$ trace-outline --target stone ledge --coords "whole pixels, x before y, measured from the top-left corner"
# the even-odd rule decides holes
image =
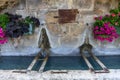
[[[54,71],[52,70],[41,73],[34,71],[24,74],[22,73],[13,73],[12,74],[13,70],[0,70],[0,80],[82,80],[80,79],[85,80],[120,80],[120,75],[119,77],[120,71],[120,69],[112,69],[111,68],[110,73],[95,74],[90,72],[87,70],[82,70],[84,71],[80,70],[69,70],[67,74],[60,73],[58,74],[51,74],[51,71]]]

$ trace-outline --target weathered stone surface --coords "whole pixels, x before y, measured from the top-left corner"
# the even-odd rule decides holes
[[[109,12],[111,8],[112,9],[119,7],[118,6],[119,0],[95,0],[95,5],[94,9],[96,14],[101,15]]]
[[[16,14],[24,16],[23,17],[24,19],[27,15],[28,17],[28,12],[25,10],[16,10]]]
[[[120,75],[119,77],[120,72],[119,68],[118,70],[111,69],[110,72],[111,73],[106,73],[98,74],[92,73],[88,70],[66,70],[69,72],[66,74],[61,73],[57,74],[52,74],[51,71],[58,71],[58,72],[61,71],[62,73],[62,70],[52,70],[41,73],[34,71],[24,74],[25,73],[12,73],[12,70],[8,70],[4,71],[6,70],[1,70],[0,73],[0,79],[3,80],[120,80]]]
[[[65,24],[63,25],[59,25],[61,31],[59,35],[61,36],[59,37],[64,37],[68,35],[70,32],[70,28],[69,24]]]
[[[58,16],[58,12],[56,11],[50,11],[46,13],[46,21],[47,27],[51,34],[54,35],[58,36],[60,33],[60,28],[58,24],[58,18],[53,18],[56,16]]]
[[[73,0],[73,8],[76,8],[82,10],[88,11],[89,10],[93,10],[94,6],[94,0],[88,0],[90,1],[86,0]]]
[[[67,8],[67,0],[27,0],[27,8],[30,9],[37,9],[35,8],[40,9],[46,9],[44,8],[48,9],[46,8],[56,9],[63,8]]]
[[[19,1],[17,0],[0,0],[0,12],[5,9],[7,9],[11,8],[11,9],[16,5],[17,5]]]
[[[95,0],[99,3],[100,3],[104,4],[109,2],[109,0]]]
[[[84,31],[85,27],[83,24],[84,23],[70,23],[68,24],[61,25],[57,24],[48,24],[47,27],[51,34],[52,33],[54,35],[62,37],[68,35],[68,34],[72,36],[78,36]]]
[[[27,9],[39,9],[40,5],[42,4],[42,0],[25,0],[28,2],[26,3]]]
[[[43,0],[43,3],[47,3],[45,4],[48,5],[49,8],[54,9],[64,9],[68,7],[67,2],[69,1],[67,0]]]
[[[77,21],[72,23],[67,23],[62,25],[62,24],[60,24],[58,23],[58,18],[54,18],[54,17],[58,16],[58,12],[57,11],[52,11],[47,13],[47,15],[46,15],[46,22],[48,27],[48,30],[50,30],[50,32],[56,34],[56,35],[65,36],[67,34],[71,33],[72,35],[76,35],[81,32],[80,29],[83,30],[80,28],[82,23],[83,24],[82,22],[79,23],[79,22],[77,23]],[[75,27],[75,28],[72,28],[73,30],[70,29],[72,27]],[[70,30],[72,31],[70,32]],[[77,28],[77,29],[74,29]],[[82,26],[84,26],[82,25]],[[77,19],[76,19],[77,20]],[[73,34],[72,34],[73,33]]]
[[[26,0],[19,0],[20,5],[19,3],[18,8],[20,10],[22,10],[26,9]]]
[[[95,20],[94,21],[94,17],[98,16],[96,15],[87,15],[85,16],[84,14],[83,19],[83,21],[85,26],[88,26],[92,27]],[[87,25],[87,24],[88,24],[89,25]]]
[[[69,46],[70,43],[70,46],[74,47],[74,44],[75,46],[77,42],[79,42],[78,44],[82,43],[80,42],[82,41],[78,41],[81,36],[85,29],[85,27],[93,27],[94,20],[94,16],[103,15],[110,12],[109,11],[109,10],[117,7],[118,5],[118,1],[120,0],[19,0],[20,4],[14,9],[5,10],[4,12],[8,12],[15,13],[23,15],[23,17],[30,16],[34,16],[40,19],[41,24],[43,24],[47,25],[47,29],[49,33],[49,39],[50,37],[52,47],[56,48],[62,46],[60,45]],[[13,55],[15,50],[17,52],[21,51],[21,52],[23,55],[22,51],[26,52],[30,50],[28,49],[27,51],[22,49],[27,46],[33,47],[37,47],[38,44],[39,34],[40,36],[39,31],[41,30],[37,29],[38,31],[38,32],[32,35],[27,37],[28,36],[23,37],[20,41],[20,44],[18,44],[19,47],[23,47],[19,49],[15,49],[11,41],[7,44],[2,47],[3,51],[2,49],[3,52],[8,52],[5,50],[12,51],[13,51]],[[63,24],[59,24],[58,18],[54,18],[58,16],[59,18],[58,11],[60,9],[78,9],[79,11],[79,15],[78,13],[75,22],[71,23]],[[97,45],[97,41],[92,37],[91,38],[91,44],[98,47],[99,45],[99,47],[104,44],[101,43],[99,41]],[[89,30],[91,31],[90,35],[92,36],[92,31],[93,30]],[[114,48],[116,48],[115,46],[116,44],[113,43]],[[90,26],[86,26],[87,22],[89,25]],[[106,48],[108,46],[110,46],[106,44]],[[120,45],[116,45],[118,46],[116,47],[120,47]],[[116,42],[119,43],[119,42],[120,41]]]
[[[27,16],[29,16],[38,17],[37,12],[36,10],[27,10],[29,11],[25,10],[16,10],[16,14],[22,15],[23,19],[24,18]]]
[[[46,14],[46,23],[49,24],[57,24],[58,22],[58,18],[54,18],[57,16],[59,16],[58,13],[58,11],[48,11]]]
[[[81,23],[76,24],[78,23],[74,23],[74,24],[70,26],[70,32],[71,36],[76,36],[76,37],[83,33],[85,29],[84,23],[80,22]]]
[[[75,46],[75,49],[77,45],[80,45],[78,43],[79,39],[77,37],[69,35],[65,35],[67,36],[61,37],[60,42],[61,42],[61,46],[67,47],[71,47],[74,48]],[[74,46],[73,47],[73,45],[74,45]]]
[[[55,36],[59,36],[61,34],[61,30],[59,25],[57,24],[48,24],[47,27],[50,33]]]

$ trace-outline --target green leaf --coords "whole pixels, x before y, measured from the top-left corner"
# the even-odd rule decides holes
[[[109,11],[111,12],[109,13],[113,13],[118,14],[119,13],[119,9],[113,9]]]
[[[8,24],[9,20],[9,17],[8,16],[4,14],[0,14],[0,26],[4,29],[5,29],[7,24]]]
[[[117,32],[120,36],[120,26],[115,26]]]

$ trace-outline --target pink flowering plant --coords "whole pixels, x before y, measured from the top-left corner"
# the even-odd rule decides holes
[[[106,41],[111,42],[119,37],[120,33],[120,3],[117,9],[114,9],[110,10],[110,14],[106,14],[105,16],[99,16],[94,18],[95,20],[94,27],[93,28],[93,32],[95,39],[102,41]]]
[[[105,22],[105,24],[104,22],[102,26],[95,26],[93,30],[94,36],[95,38],[101,41],[107,41],[111,42],[115,39],[118,38],[118,33],[117,35],[116,30],[114,26],[111,26],[109,22]]]
[[[0,45],[3,44],[5,44],[7,42],[7,38],[5,37],[5,33],[1,27],[0,28]]]

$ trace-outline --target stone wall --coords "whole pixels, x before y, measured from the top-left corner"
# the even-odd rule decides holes
[[[65,47],[76,48],[83,44],[84,40],[83,41],[84,34],[86,27],[90,27],[88,28],[91,29],[93,25],[94,20],[94,16],[101,15],[105,15],[103,14],[109,13],[109,10],[117,7],[118,5],[118,1],[120,0],[19,0],[19,5],[12,9],[7,9],[2,12],[8,12],[20,14],[24,17],[29,16],[27,15],[38,17],[42,25],[43,22],[44,23],[46,24],[42,27],[47,26],[45,27],[48,31],[49,38],[51,45],[51,47],[56,49],[57,48]],[[40,33],[41,25],[40,27],[36,29],[35,34],[34,34],[30,36],[25,36],[21,39],[17,49],[13,46],[11,41],[2,47],[2,53],[4,56],[5,52],[7,56],[8,52],[9,51],[14,52],[14,50],[16,55],[16,53],[19,55],[28,55],[32,53],[32,54],[39,50],[38,48],[37,50],[38,44],[39,46],[38,41]],[[79,14],[76,15],[76,19],[73,23],[59,24],[59,20],[58,18],[54,18],[55,16],[59,16],[58,14],[59,9],[78,9],[79,13]],[[90,36],[91,42],[91,44],[96,48],[103,46],[104,43],[101,43],[95,40],[91,37]],[[29,48],[27,47],[31,47],[34,49],[33,52],[29,53],[29,50],[31,50],[31,48],[27,50],[23,48]],[[109,44],[115,47],[113,48],[119,47],[120,47],[120,46],[114,43]],[[89,34],[85,33],[86,35],[91,34],[91,31]],[[10,55],[15,55],[11,53]],[[85,25],[88,24],[89,24],[89,26]],[[108,45],[107,47],[110,45],[107,44],[105,45]],[[10,45],[10,47],[7,46]],[[11,47],[12,45],[13,47],[13,48]],[[20,51],[21,53],[18,52]],[[26,52],[25,54],[23,53]]]

